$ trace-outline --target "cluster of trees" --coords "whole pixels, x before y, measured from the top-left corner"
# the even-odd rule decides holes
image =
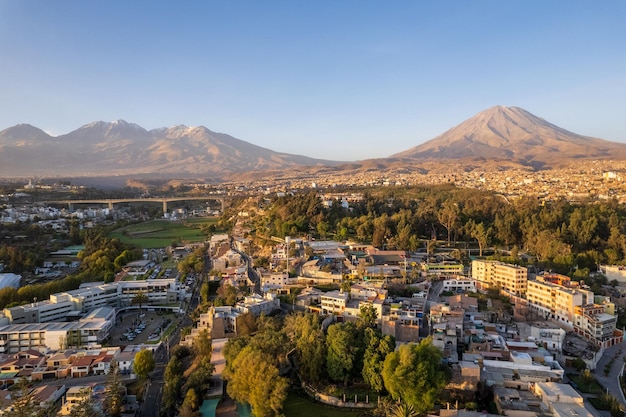
[[[177,415],[183,417],[198,417],[202,399],[210,388],[210,379],[215,369],[211,361],[212,343],[208,333],[205,329],[195,339],[192,349],[180,345],[174,348],[170,359],[165,369],[163,393],[161,405],[161,417]]]
[[[290,369],[295,369],[300,380],[307,384],[320,390],[332,383],[345,387],[353,383],[365,383],[373,390],[383,394],[387,393],[394,399],[410,405],[420,412],[430,411],[447,380],[447,370],[441,364],[441,355],[428,338],[418,345],[405,345],[395,352],[395,339],[390,336],[383,336],[374,325],[376,314],[372,307],[364,307],[357,322],[345,322],[332,324],[324,331],[317,315],[311,314],[294,314],[287,316],[281,325],[280,320],[262,316],[257,319],[255,328],[245,327],[254,333],[231,338],[223,352],[227,363],[224,375],[228,382],[228,394],[237,401],[249,403],[257,417],[271,416],[280,414],[289,384],[285,376]]]
[[[205,267],[204,256],[204,248],[199,248],[178,262],[177,267],[179,272],[183,275],[193,272],[199,273],[203,272]]]
[[[432,249],[428,241],[443,240],[450,246],[459,242],[477,248],[481,251],[489,247],[507,248],[515,253],[523,251],[533,254],[545,266],[566,274],[575,267],[591,269],[599,263],[624,263],[626,259],[626,209],[614,201],[579,203],[572,203],[562,200],[540,204],[536,198],[528,197],[510,201],[501,195],[491,192],[456,188],[452,186],[424,186],[411,188],[401,187],[363,190],[364,200],[350,204],[351,210],[346,210],[335,204],[329,208],[324,208],[315,192],[276,197],[267,213],[255,226],[257,233],[264,236],[308,235],[313,234],[323,238],[345,239],[352,238],[365,242],[371,242],[374,246],[413,251],[422,248]]]
[[[115,273],[119,271],[124,264],[133,260],[141,259],[142,255],[140,250],[122,244],[119,240],[108,238],[104,229],[95,228],[84,232],[84,239],[85,249],[78,253],[78,257],[82,261],[78,271],[64,278],[45,283],[24,285],[18,289],[7,287],[0,289],[0,308],[10,307],[39,300],[46,300],[52,294],[78,288],[83,282],[104,280],[108,282],[114,279]]]

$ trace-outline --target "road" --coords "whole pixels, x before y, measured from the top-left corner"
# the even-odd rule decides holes
[[[594,372],[594,376],[602,386],[608,389],[608,392],[618,399],[622,404],[626,406],[626,401],[619,385],[619,378],[624,366],[624,357],[626,354],[626,341],[619,344],[608,348],[607,348],[598,363]],[[613,359],[609,374],[605,376],[604,370],[605,366]]]
[[[144,394],[144,400],[140,415],[148,417],[158,417],[161,403],[162,390],[164,384],[163,377],[165,369],[165,364],[162,363],[157,365],[151,376],[151,380],[147,381],[147,388]]]
[[[423,338],[430,336],[430,309],[431,303],[437,303],[439,300],[439,295],[441,292],[443,285],[443,281],[431,281],[431,284],[424,307],[424,317],[421,328],[419,329],[420,333],[420,337]]]
[[[172,349],[180,343],[180,329],[184,327],[194,325],[192,320],[188,314],[197,308],[199,301],[199,284],[203,281],[200,274],[194,282],[190,299],[186,306],[185,311],[181,314],[180,323],[165,341],[163,345],[155,353],[155,360],[156,364],[155,369],[150,375],[144,396],[144,401],[140,410],[140,415],[147,417],[155,417],[159,416],[164,380],[164,374]]]

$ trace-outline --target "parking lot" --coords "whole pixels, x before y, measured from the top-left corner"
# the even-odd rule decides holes
[[[117,318],[117,324],[111,332],[111,344],[116,345],[125,345],[132,344],[153,343],[157,342],[162,334],[169,326],[176,325],[178,322],[176,315],[172,313],[160,314],[156,312],[132,310],[132,311],[120,313]]]

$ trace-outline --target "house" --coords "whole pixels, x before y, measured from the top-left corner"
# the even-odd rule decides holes
[[[136,352],[132,351],[127,351],[125,350],[118,355],[117,359],[119,372],[123,374],[127,374],[132,373],[133,369],[133,363]]]
[[[91,366],[94,360],[94,358],[90,356],[80,356],[75,358],[71,364],[70,373],[71,378],[77,378],[88,376],[91,370]]]

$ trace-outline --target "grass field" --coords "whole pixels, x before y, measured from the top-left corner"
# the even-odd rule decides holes
[[[174,242],[183,243],[197,242],[206,240],[208,236],[200,230],[202,226],[214,224],[217,222],[217,218],[194,218],[179,221],[161,220],[154,220],[138,224],[128,226],[116,230],[111,233],[110,237],[116,238],[125,243],[138,246],[145,249],[166,247],[170,245]]]
[[[318,403],[307,397],[301,396],[290,391],[283,406],[283,412],[286,417],[356,417],[364,411],[358,411],[328,406]]]

